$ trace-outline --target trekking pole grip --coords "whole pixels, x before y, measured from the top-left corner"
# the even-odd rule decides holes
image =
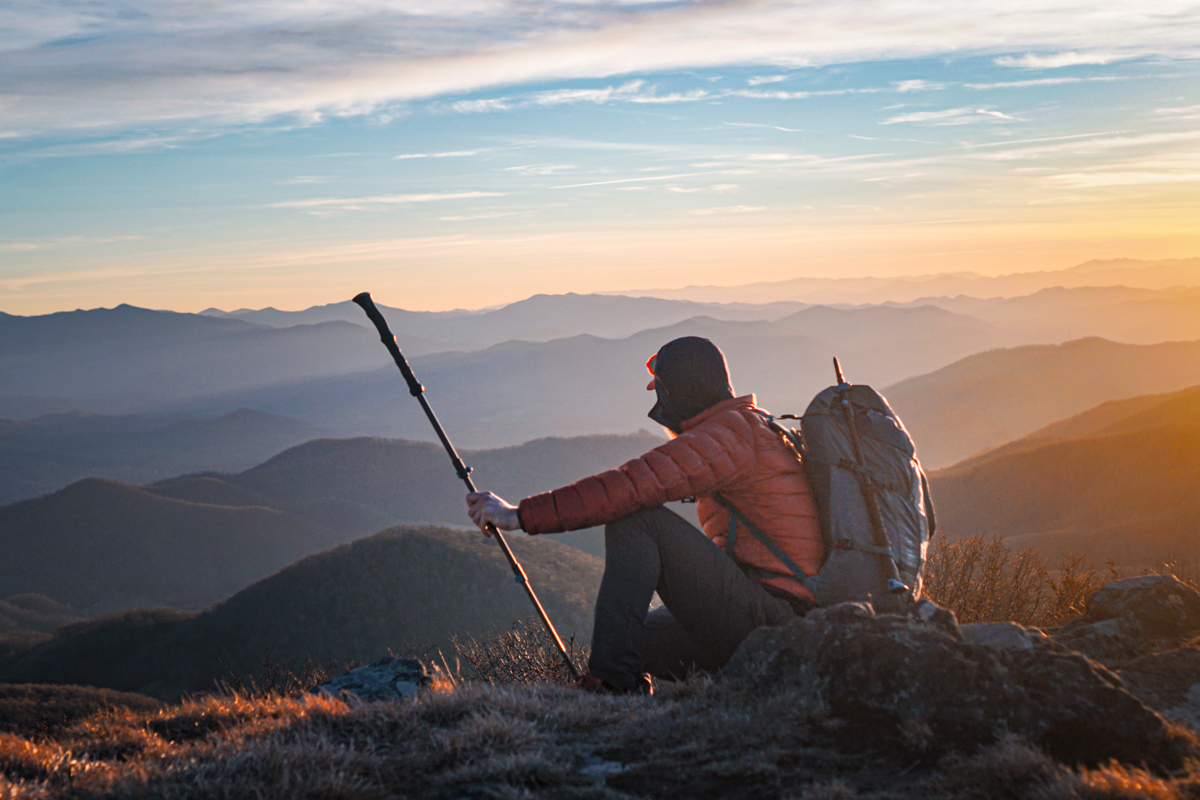
[[[374,325],[382,342],[389,351],[402,374],[409,388],[410,394],[415,397],[420,395],[424,392],[424,388],[416,378],[399,349],[395,336],[390,330],[386,321],[375,305],[369,292],[362,292],[351,300],[360,306]]]

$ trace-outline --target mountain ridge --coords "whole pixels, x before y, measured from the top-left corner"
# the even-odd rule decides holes
[[[1146,261],[1133,259],[1093,260],[1060,270],[1010,273],[998,276],[988,276],[970,272],[940,273],[912,276],[837,278],[801,278],[728,286],[694,285],[676,289],[641,289],[610,292],[630,296],[652,296],[667,299],[688,299],[703,303],[715,298],[752,302],[768,299],[815,303],[855,303],[908,302],[922,296],[960,293],[975,296],[1016,296],[1050,286],[1062,281],[1082,286],[1100,274],[1110,283],[1142,284],[1148,288],[1163,288],[1181,285],[1200,286],[1200,257]]]
[[[946,467],[1106,401],[1150,393],[1174,391],[1200,382],[1200,341],[1139,345],[1115,343],[1095,336],[1055,345],[1026,345],[977,353],[933,372],[909,378],[882,390],[915,439],[919,458],[931,468]]]

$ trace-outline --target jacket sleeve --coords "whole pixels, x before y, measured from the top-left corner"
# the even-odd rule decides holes
[[[755,438],[749,421],[735,409],[717,415],[670,441],[615,469],[600,473],[564,487],[523,499],[519,506],[519,515],[525,531],[531,534],[563,532],[608,523],[634,512],[694,495],[706,494],[721,489],[754,463]]]

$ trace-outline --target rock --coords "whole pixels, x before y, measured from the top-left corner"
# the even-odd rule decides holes
[[[1167,718],[1200,730],[1200,649],[1193,647],[1184,647],[1167,652],[1150,654],[1134,660],[1121,670],[1121,678],[1132,693],[1149,706]]]
[[[980,623],[961,626],[959,630],[964,641],[968,644],[993,647],[1009,650],[1032,650],[1045,645],[1048,638],[1044,632],[1034,627],[1027,628],[1011,621],[1000,623]]]
[[[1128,692],[1115,673],[1037,632],[1017,626],[957,626],[952,615],[925,601],[904,614],[874,614],[868,604],[845,604],[811,613],[780,628],[759,628],[745,640],[725,670],[727,676],[759,690],[787,681],[824,702],[833,717],[848,723],[857,738],[905,746],[905,731],[925,730],[922,748],[936,752],[987,745],[1015,732],[1058,758],[1069,762],[1102,763],[1112,759],[1170,770],[1183,761],[1192,740],[1170,729],[1165,720]]]
[[[312,689],[314,693],[371,702],[380,701],[410,700],[431,683],[424,665],[418,660],[387,657],[373,663],[350,670],[343,676]]]
[[[1118,668],[1145,654],[1173,649],[1185,639],[1200,631],[1200,593],[1170,575],[1147,575],[1112,582],[1088,597],[1085,614],[1051,633],[1055,640],[1113,668]]]

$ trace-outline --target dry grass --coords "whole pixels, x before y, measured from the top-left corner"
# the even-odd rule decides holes
[[[315,687],[341,676],[350,669],[360,665],[356,662],[332,662],[326,665],[316,665],[310,657],[302,662],[298,658],[285,663],[274,658],[268,648],[264,652],[260,669],[253,673],[243,673],[222,662],[228,676],[216,682],[217,693],[247,699],[263,699],[275,697],[292,697],[304,694]]]
[[[1194,771],[1164,777],[1122,764],[1088,770],[1057,763],[1026,743],[1011,738],[971,755],[953,755],[932,761],[903,743],[847,742],[843,728],[819,705],[784,686],[773,692],[750,692],[731,681],[696,680],[668,686],[656,697],[599,697],[552,685],[499,686],[481,682],[442,684],[413,703],[352,704],[312,695],[297,698],[221,696],[192,700],[156,713],[110,712],[77,724],[52,740],[35,741],[0,734],[0,798],[161,798],[172,800],[223,798],[458,798],[786,798],[802,800],[1009,798],[1195,798],[1200,782]]]
[[[655,697],[598,697],[563,686],[567,673],[547,634],[536,624],[520,623],[496,637],[456,641],[467,677],[437,669],[433,689],[411,703],[352,703],[302,692],[332,674],[331,668],[264,662],[261,679],[229,677],[224,694],[194,698],[156,712],[115,709],[33,737],[0,733],[0,799],[112,798],[186,800],[225,798],[512,798],[778,798],[782,800],[1007,800],[1011,798],[1081,800],[1180,800],[1200,797],[1200,763],[1168,776],[1117,763],[1088,769],[1060,763],[1013,736],[976,752],[945,755],[946,742],[931,743],[928,727],[912,721],[890,735],[862,738],[796,686],[748,687],[730,679],[698,678],[662,686]],[[1012,552],[1002,542],[978,538],[938,543],[931,552],[927,591],[969,622],[1002,619],[1046,625],[1075,612],[1090,591],[1113,576],[1071,557],[1052,569],[1033,551]],[[580,668],[587,650],[571,647]]]

